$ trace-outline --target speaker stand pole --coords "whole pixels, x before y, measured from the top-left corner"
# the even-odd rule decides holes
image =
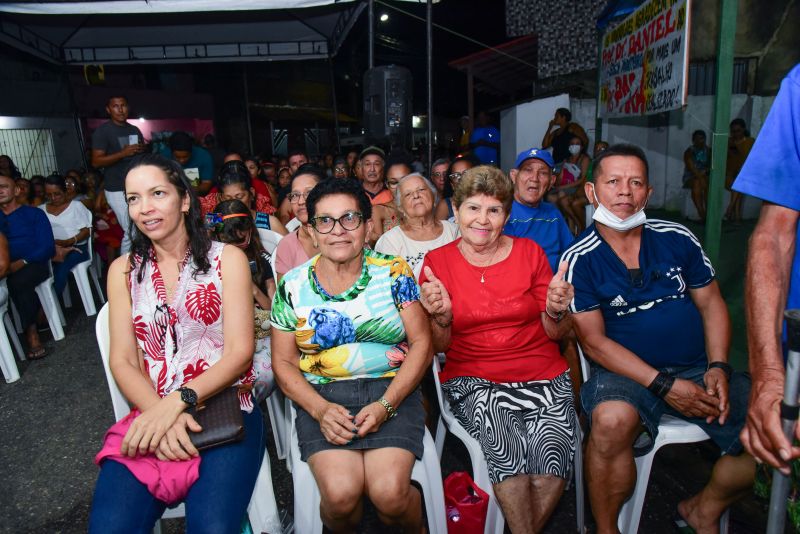
[[[430,172],[430,166],[433,160],[433,88],[432,37],[432,0],[427,0],[426,19],[427,41],[427,95],[428,99],[427,114],[428,114],[427,127],[428,148],[427,155],[427,163],[426,167]]]
[[[374,67],[374,0],[368,0],[368,68],[371,69]]]

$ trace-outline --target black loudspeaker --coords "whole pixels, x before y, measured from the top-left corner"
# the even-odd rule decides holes
[[[392,65],[371,68],[365,73],[363,86],[364,90],[364,125],[369,143],[376,143],[387,144],[393,147],[410,147],[412,138],[412,85],[413,81],[411,73],[407,68]]]

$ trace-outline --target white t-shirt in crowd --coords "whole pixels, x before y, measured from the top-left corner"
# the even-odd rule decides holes
[[[447,244],[455,240],[459,235],[458,225],[445,219],[442,223],[443,230],[440,236],[432,240],[426,241],[417,241],[409,238],[402,230],[400,226],[392,228],[380,237],[375,246],[375,250],[381,253],[402,257],[412,269],[416,278],[418,279],[425,255],[429,251]]]
[[[59,240],[71,239],[83,228],[92,228],[92,213],[79,201],[73,200],[65,210],[59,215],[54,215],[48,212],[45,203],[39,206],[46,214],[51,225],[54,239]],[[85,240],[79,243],[85,243]]]

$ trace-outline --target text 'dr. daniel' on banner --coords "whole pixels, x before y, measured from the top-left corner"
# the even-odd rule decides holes
[[[598,112],[601,117],[615,117],[651,114],[677,109],[686,104],[688,68],[688,55],[691,0],[650,0],[642,5],[617,26],[607,31],[603,37],[600,70],[599,103]]]

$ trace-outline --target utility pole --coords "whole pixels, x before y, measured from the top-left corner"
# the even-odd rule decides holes
[[[720,18],[715,82],[714,115],[714,122],[712,134],[712,156],[709,191],[707,202],[707,213],[704,248],[713,266],[719,262],[720,249],[722,201],[727,159],[733,70],[734,46],[738,5],[737,0],[722,0]]]

